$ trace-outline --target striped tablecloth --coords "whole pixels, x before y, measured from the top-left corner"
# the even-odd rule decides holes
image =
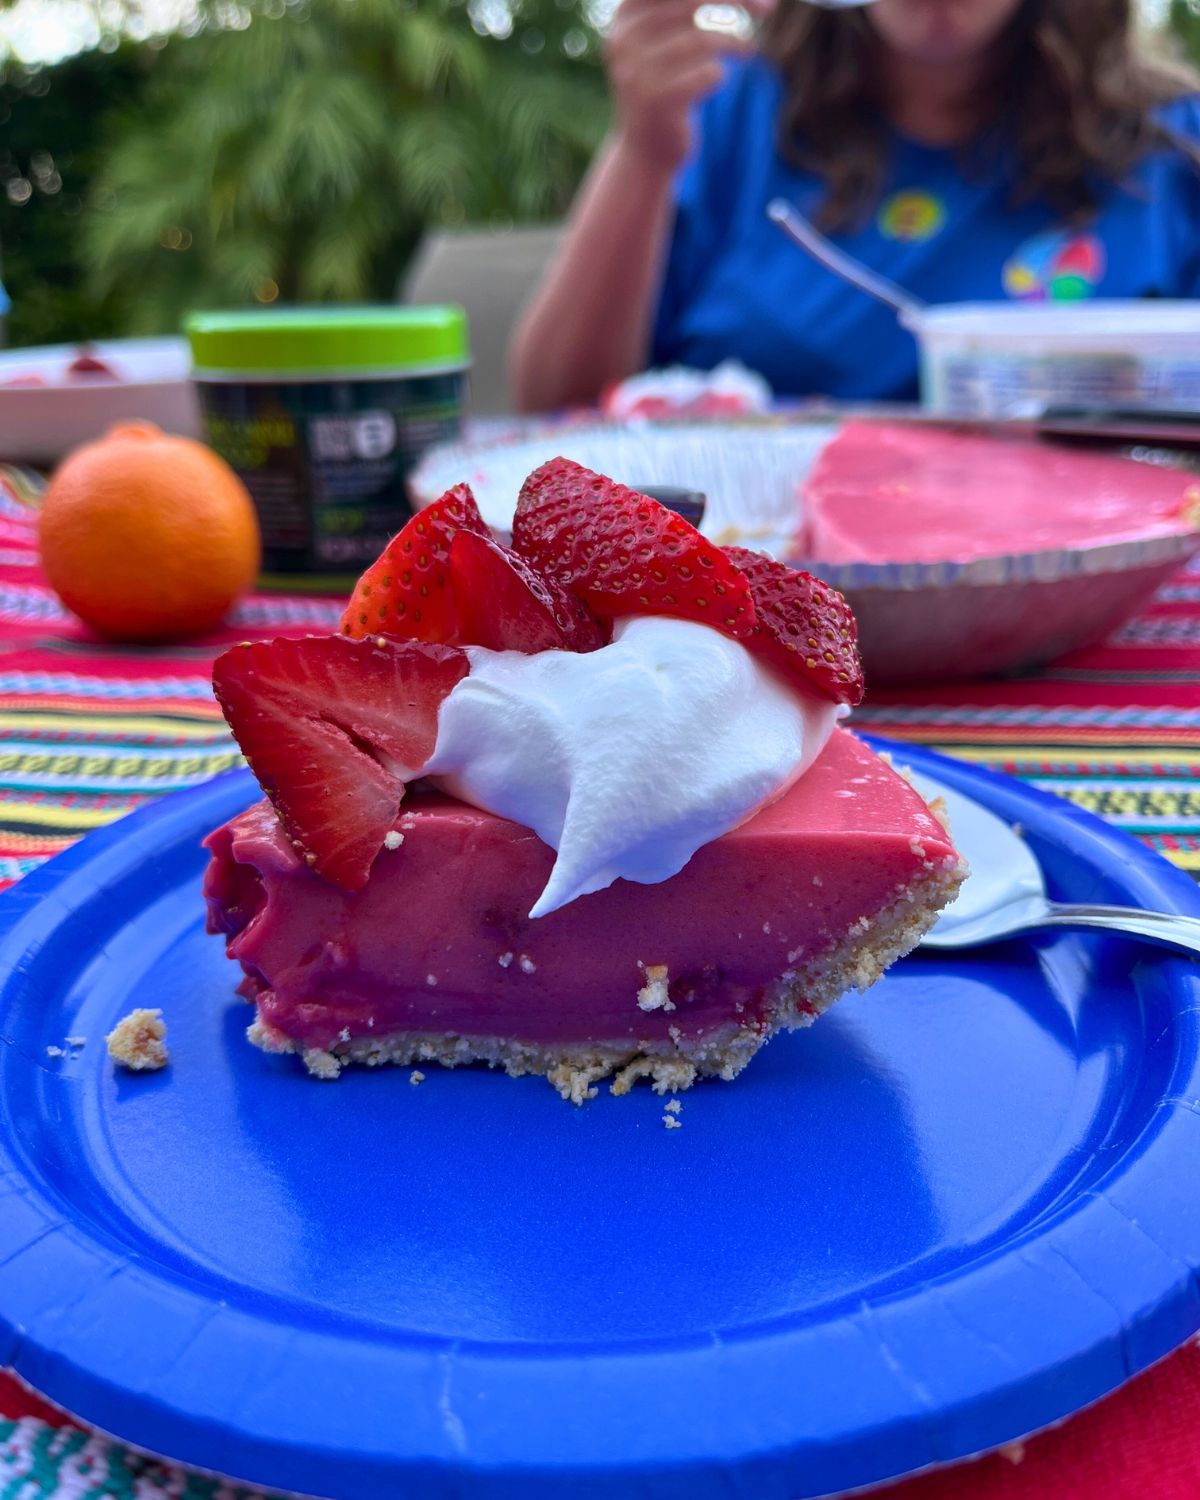
[[[36,477],[10,468],[0,471],[0,889],[93,829],[164,793],[191,786],[235,765],[240,758],[209,690],[210,660],[224,644],[254,636],[331,629],[341,612],[338,600],[251,597],[219,634],[183,648],[117,648],[94,639],[64,611],[40,575],[35,547]],[[925,744],[1008,772],[1102,815],[1200,878],[1200,565],[1181,573],[1146,610],[1100,647],[1066,658],[1049,670],[1019,679],[874,693],[854,718],[860,728]],[[891,1500],[1196,1500],[1200,1491],[1200,1352],[1188,1348],[1095,1409],[1022,1449],[901,1485],[888,1492]],[[245,1493],[131,1454],[105,1438],[82,1432],[0,1372],[0,1500],[65,1500],[69,1497],[235,1497]]]

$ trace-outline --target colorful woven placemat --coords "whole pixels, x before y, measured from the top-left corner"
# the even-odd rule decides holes
[[[336,625],[339,600],[256,595],[240,606],[226,629],[187,647],[119,648],[96,640],[64,610],[39,573],[35,541],[37,476],[0,466],[0,888],[88,831],[157,796],[201,781],[237,763],[237,752],[211,695],[208,666],[222,646],[249,636],[322,631]],[[1200,560],[1103,646],[1066,658],[1047,671],[1015,679],[876,691],[855,716],[855,725],[877,733],[917,741],[1006,772],[1061,795],[1126,829],[1179,865],[1200,874]]]
[[[237,749],[211,693],[210,672],[213,656],[226,645],[254,636],[319,632],[336,628],[342,604],[336,599],[255,596],[241,604],[225,627],[200,643],[169,647],[118,647],[96,640],[59,602],[40,573],[36,545],[36,507],[41,485],[33,473],[0,466],[0,890],[81,836],[157,796],[201,782],[240,763]]]
[[[254,596],[241,606],[226,629],[184,648],[120,648],[98,641],[64,611],[39,572],[35,531],[39,480],[27,471],[0,468],[0,890],[84,834],[167,792],[194,785],[237,764],[239,756],[210,692],[211,659],[224,645],[247,637],[329,630],[337,623],[340,601],[319,598]],[[1200,878],[1200,564],[1184,571],[1139,615],[1101,647],[1077,654],[1036,675],[998,681],[876,692],[854,718],[862,729],[922,743],[1010,773],[1102,815]],[[1200,1480],[1200,1352],[1190,1346],[1064,1427],[1001,1454],[891,1487],[891,1500],[1199,1500]],[[0,1500],[76,1500],[96,1496],[150,1500],[168,1496],[240,1500],[250,1492],[137,1455],[105,1437],[83,1432],[9,1376],[0,1372]]]

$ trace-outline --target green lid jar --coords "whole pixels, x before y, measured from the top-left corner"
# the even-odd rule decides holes
[[[469,347],[465,312],[459,307],[336,307],[194,313],[186,325],[210,445],[238,471],[254,499],[263,535],[265,583],[294,588],[347,589],[411,515],[406,479],[413,464],[431,444],[460,436]]]

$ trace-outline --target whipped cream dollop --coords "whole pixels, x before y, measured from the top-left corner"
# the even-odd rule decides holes
[[[744,646],[707,626],[681,619],[646,615],[616,622],[611,644],[591,653],[552,651],[532,655],[467,646],[471,670],[441,704],[435,752],[421,773],[458,799],[530,828],[558,854],[547,884],[529,915],[543,916],[620,878],[650,885],[676,874],[699,848],[739,825],[803,774],[827,742],[844,707],[785,681],[753,657]]]

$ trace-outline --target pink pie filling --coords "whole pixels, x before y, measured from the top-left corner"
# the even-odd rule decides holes
[[[943,828],[913,789],[855,737],[839,729],[818,761],[788,793],[737,829],[699,850],[681,872],[656,886],[619,882],[533,922],[526,915],[549,874],[553,853],[528,829],[438,794],[419,793],[406,801],[397,826],[404,843],[380,852],[364,890],[346,893],[312,873],[290,845],[269,805],[261,802],[209,835],[212,860],[204,882],[211,930],[227,934],[229,952],[247,971],[242,992],[258,1003],[260,1019],[302,1048],[331,1049],[341,1040],[406,1032],[517,1038],[541,1046],[597,1040],[618,1045],[698,1038],[723,1027],[760,1025],[770,985],[897,901],[911,881],[958,861]],[[666,967],[672,1008],[642,1009],[636,999],[652,966]]]
[[[1116,456],[1034,441],[1006,440],[919,426],[852,421],[824,448],[804,488],[803,555],[826,563],[941,562],[1106,544],[1185,532],[1200,527],[1200,489],[1189,474]]]

